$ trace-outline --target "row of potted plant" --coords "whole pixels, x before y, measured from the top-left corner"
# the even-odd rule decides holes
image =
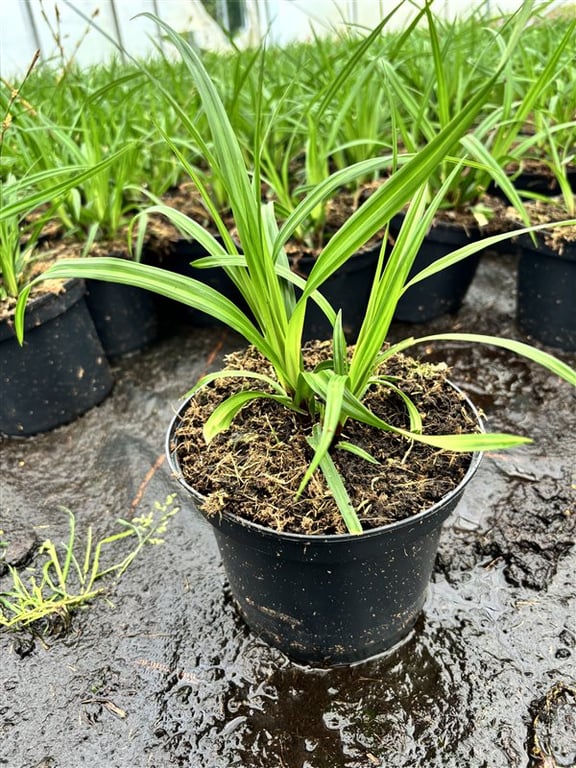
[[[317,40],[312,44],[208,57],[208,68],[219,87],[233,124],[247,154],[253,151],[255,131],[261,133],[262,166],[269,168],[275,194],[285,203],[294,194],[295,184],[315,183],[329,162],[336,169],[394,147],[392,120],[401,135],[401,150],[421,146],[434,126],[440,126],[495,69],[489,57],[469,56],[488,44],[496,26],[504,38],[511,24],[509,16],[488,22],[476,16],[452,22],[436,21],[434,35],[416,23],[426,15],[423,9],[403,35],[387,31],[387,17],[368,39],[351,34],[334,41]],[[188,141],[172,108],[162,104],[133,64],[93,68],[88,79],[71,67],[62,74],[47,68],[27,83],[28,102],[17,115],[20,124],[34,113],[16,155],[25,170],[31,162],[62,164],[66,155],[92,157],[122,141],[139,149],[130,159],[130,176],[118,169],[127,193],[145,187],[158,196],[182,177],[169,151],[159,141],[155,125],[182,142]],[[569,148],[570,98],[570,24],[566,21],[541,19],[533,9],[530,24],[507,64],[507,77],[480,114],[492,117],[494,159],[512,161],[512,142],[526,130],[537,131],[540,139],[513,147],[518,160],[530,150],[533,160],[548,140],[542,124],[548,119],[557,133],[566,124],[556,143]],[[160,57],[151,67],[157,78],[170,83],[174,97],[196,114],[200,111],[197,93],[179,65]],[[205,168],[218,206],[224,205],[222,191],[209,168]],[[392,105],[398,114],[391,116],[390,87],[401,98]],[[191,144],[187,149],[201,163],[201,148]],[[258,127],[252,118],[257,112],[263,116]],[[113,137],[110,133],[112,124],[120,128]]]
[[[401,33],[387,31],[394,11],[369,35],[348,35],[329,43],[319,38],[312,44],[203,56],[218,87],[249,167],[259,162],[263,199],[273,201],[280,221],[291,213],[306,191],[328,177],[329,173],[370,158],[377,162],[339,188],[304,219],[293,234],[289,257],[294,269],[306,276],[318,253],[342,218],[355,210],[362,199],[442,128],[496,67],[489,47],[496,28],[503,42],[515,27],[511,16],[480,23],[480,11],[468,19],[450,22],[433,19],[427,4]],[[4,93],[6,115],[17,120],[3,138],[3,162],[16,177],[25,178],[28,168],[45,169],[44,185],[50,184],[50,169],[72,164],[89,166],[117,152],[114,160],[60,197],[51,215],[71,251],[127,253],[126,228],[131,216],[154,199],[193,213],[203,223],[211,223],[211,205],[223,216],[229,207],[225,186],[204,155],[203,141],[188,135],[173,103],[162,102],[154,83],[169,83],[174,102],[185,106],[197,119],[198,135],[205,136],[205,120],[196,90],[181,65],[162,57],[146,65],[148,78],[136,63],[94,68],[88,78],[70,66],[60,72],[44,68],[32,72],[26,86],[26,99]],[[487,100],[454,156],[444,158],[429,179],[431,194],[437,191],[459,159],[467,158],[463,172],[453,177],[427,238],[432,243],[429,255],[421,254],[417,268],[421,268],[469,238],[477,238],[488,223],[494,230],[498,204],[484,193],[499,190],[515,208],[513,227],[530,220],[513,175],[545,154],[547,169],[560,184],[563,194],[546,205],[540,200],[539,223],[545,210],[563,219],[573,215],[573,196],[567,186],[572,162],[569,88],[572,24],[561,19],[551,23],[533,7],[520,39],[506,62],[506,75]],[[412,290],[398,304],[396,319],[419,321],[460,307],[479,257],[471,258]],[[341,301],[340,285],[354,279],[359,305],[345,313],[344,321],[348,339],[355,337],[361,321],[377,256],[365,252],[359,260],[348,263],[353,272],[336,276],[324,286],[331,301]],[[157,217],[148,223],[148,245],[162,254],[163,263],[186,271],[199,249],[173,229],[166,240],[166,227]],[[201,197],[159,131],[171,137],[210,193],[210,207]],[[308,323],[309,336],[329,333],[329,326],[311,308]],[[566,342],[557,331],[543,340],[570,347],[574,331],[570,328]],[[402,212],[389,223],[391,241],[397,234]],[[470,51],[488,51],[470,62]],[[104,334],[110,311],[104,311]]]
[[[446,340],[497,345],[538,363],[575,386],[576,371],[544,350],[513,340],[465,333],[447,333],[388,344],[390,328],[401,300],[415,286],[518,234],[549,230],[546,223],[471,241],[413,273],[421,244],[458,180],[494,179],[512,199],[520,223],[528,223],[526,206],[506,177],[504,165],[529,112],[538,109],[552,74],[564,71],[559,57],[548,71],[549,57],[528,93],[509,92],[503,106],[494,109],[493,95],[507,93],[509,68],[534,17],[532,3],[481,38],[488,48],[473,60],[495,62],[473,85],[470,78],[459,104],[450,99],[440,25],[426,3],[422,11],[434,74],[418,100],[383,57],[370,58],[383,30],[355,39],[305,114],[304,164],[298,169],[272,159],[269,138],[299,117],[285,88],[268,112],[270,90],[265,75],[269,51],[252,51],[232,97],[187,41],[155,16],[145,14],[171,41],[188,73],[202,108],[196,111],[147,62],[138,62],[139,74],[165,104],[177,131],[158,131],[178,162],[182,178],[191,179],[208,221],[164,202],[148,189],[150,204],[129,221],[127,241],[141,245],[145,219],[161,216],[206,252],[195,268],[221,270],[237,292],[232,298],[201,279],[135,260],[107,257],[59,259],[20,289],[14,322],[20,342],[30,339],[31,292],[56,279],[66,295],[69,280],[94,280],[148,290],[217,319],[243,336],[248,346],[228,359],[224,368],[195,382],[167,433],[167,452],[173,473],[214,528],[234,598],[249,626],[294,659],[314,663],[348,663],[382,651],[405,635],[421,610],[442,525],[477,470],[482,451],[508,448],[528,441],[526,436],[486,433],[472,404],[450,383],[444,366],[432,366],[406,355],[411,347]],[[333,151],[323,156],[319,129],[356,66],[373,68],[380,76],[389,118],[389,148],[338,168]],[[377,241],[365,305],[353,341],[345,333],[346,313],[326,300],[324,287],[376,237]],[[341,190],[352,191],[356,202],[318,246],[307,276],[294,271],[291,256],[296,236],[325,215]],[[396,63],[409,60],[420,28],[414,25],[390,42]],[[314,305],[330,331],[324,338],[306,338],[307,310]],[[301,192],[289,182],[282,200],[271,170],[301,185]],[[58,206],[64,198],[53,189],[37,193],[39,201]],[[505,127],[513,131],[497,156],[489,148]],[[19,195],[9,212],[30,217],[31,210]],[[106,168],[102,159],[88,171],[76,171],[76,179]],[[573,25],[557,43],[566,51]],[[407,123],[420,117],[420,139]],[[402,489],[419,489],[406,504]],[[375,182],[363,193],[358,184],[368,178]],[[576,224],[573,218],[556,227],[559,232]],[[249,127],[237,115],[250,116]]]

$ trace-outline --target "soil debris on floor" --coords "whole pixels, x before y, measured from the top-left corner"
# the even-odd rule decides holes
[[[212,532],[183,496],[159,543],[144,548],[110,589],[74,612],[68,632],[38,636],[25,632],[0,632],[0,765],[12,768],[398,768],[575,768],[576,560],[574,552],[575,397],[568,384],[500,350],[447,343],[420,349],[432,363],[445,358],[456,382],[484,412],[488,430],[528,433],[535,441],[506,454],[486,455],[461,503],[443,530],[437,564],[424,611],[410,637],[383,657],[346,668],[315,670],[297,666],[253,636],[236,614],[224,577]],[[41,561],[40,541],[65,542],[68,532],[67,508],[75,515],[77,544],[85,546],[89,527],[96,542],[117,531],[117,520],[143,516],[177,489],[163,458],[165,433],[182,396],[202,374],[221,364],[224,355],[243,344],[231,331],[183,326],[142,353],[114,363],[115,385],[111,396],[71,425],[31,438],[1,439],[1,470],[0,561],[13,566],[24,581]],[[514,325],[515,258],[507,255],[486,254],[460,312],[417,327],[395,324],[391,340],[453,329],[523,338]],[[105,551],[113,563],[130,553],[129,539]],[[11,572],[5,568],[0,578],[0,592],[12,589]],[[574,366],[576,353],[556,353]]]

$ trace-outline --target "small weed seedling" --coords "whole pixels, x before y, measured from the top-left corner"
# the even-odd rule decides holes
[[[180,509],[175,505],[175,494],[170,494],[163,504],[156,501],[149,514],[129,520],[121,519],[117,521],[122,529],[94,543],[92,528],[88,527],[86,544],[80,548],[77,540],[75,516],[70,510],[66,510],[69,520],[69,533],[67,541],[59,547],[50,538],[40,546],[40,554],[46,559],[42,565],[37,564],[28,569],[28,577],[24,577],[13,567],[8,567],[13,584],[10,590],[0,592],[0,630],[27,630],[38,636],[62,634],[69,629],[73,612],[90,603],[93,599],[110,591],[145,546],[162,543],[169,521]],[[116,557],[119,543],[127,538],[135,538],[134,547],[120,560],[115,561],[108,551],[113,550]]]

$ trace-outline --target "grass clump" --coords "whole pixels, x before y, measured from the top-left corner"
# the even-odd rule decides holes
[[[43,542],[38,551],[44,562],[32,565],[23,576],[14,566],[9,566],[10,589],[0,592],[0,631],[25,630],[39,637],[64,635],[70,628],[73,615],[76,611],[89,605],[98,597],[104,597],[112,591],[128,568],[146,546],[162,544],[170,519],[180,510],[175,504],[175,494],[170,494],[163,503],[156,501],[148,514],[127,520],[117,519],[120,530],[95,541],[91,525],[87,529],[86,541],[82,543],[78,539],[75,515],[67,508],[69,531],[67,540],[59,545],[49,538]],[[119,543],[129,539],[133,546],[123,557]]]

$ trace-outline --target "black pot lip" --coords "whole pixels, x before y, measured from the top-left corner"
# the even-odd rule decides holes
[[[563,250],[559,251],[547,245],[544,240],[547,230],[542,230],[534,233],[537,240],[536,246],[527,232],[517,237],[511,239],[515,242],[521,253],[525,252],[535,256],[540,256],[543,258],[555,258],[567,262],[576,262],[576,241],[563,241]]]
[[[435,217],[429,229],[428,236],[429,240],[437,240],[452,243],[471,242],[479,239],[482,233],[481,227],[475,224],[465,227],[461,222]],[[392,229],[397,228],[399,229],[403,222],[406,214],[404,209],[393,216],[390,222]]]
[[[26,332],[62,314],[71,306],[84,297],[86,290],[85,281],[78,278],[72,278],[64,281],[64,289],[61,293],[46,292],[33,297],[29,300],[24,319],[24,328]],[[0,340],[13,337],[14,313],[0,322]]]
[[[232,524],[252,530],[264,538],[295,542],[310,545],[317,543],[336,543],[341,544],[365,540],[385,534],[392,534],[407,528],[414,528],[442,511],[454,498],[459,496],[475,474],[484,455],[482,451],[472,452],[469,468],[459,484],[432,506],[407,518],[365,531],[361,534],[331,534],[315,535],[276,531],[225,511],[219,516]],[[165,445],[165,452],[173,476],[192,496],[199,504],[206,498],[192,487],[183,477],[179,468],[175,450],[171,449],[172,436],[191,398],[186,398],[173,417],[166,434]],[[465,393],[449,379],[448,384],[464,397],[481,431],[485,432],[483,422],[477,409]]]

